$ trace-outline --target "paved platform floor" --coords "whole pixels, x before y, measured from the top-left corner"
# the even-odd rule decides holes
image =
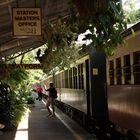
[[[39,101],[37,100],[34,107],[30,107],[30,111],[27,114],[23,119],[19,125],[18,129],[14,131],[6,132],[5,132],[2,134],[0,134],[0,140],[95,140],[97,139],[93,136],[95,135],[90,134],[67,116],[68,115],[63,114],[60,110],[56,108],[56,117],[47,117],[48,112],[47,111],[45,107],[45,100],[41,101]]]

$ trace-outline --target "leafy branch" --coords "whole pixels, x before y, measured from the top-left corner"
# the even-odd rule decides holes
[[[84,17],[79,15],[79,17],[73,10],[71,16],[67,19],[60,19],[54,23],[48,23],[46,26],[45,34],[47,35],[47,45],[46,49],[44,53],[40,58],[40,56],[38,57],[39,61],[45,65],[45,69],[44,69],[46,73],[50,71],[54,68],[57,67],[61,69],[67,66],[78,57],[79,57],[79,45],[77,48],[75,42],[80,34],[85,32],[89,29],[89,33],[85,36],[84,40],[91,40],[91,46],[95,47],[98,50],[103,50],[106,54],[111,55],[114,49],[118,44],[122,43],[123,39],[121,35],[121,32],[126,29],[126,24],[122,9],[119,1],[109,1],[108,3],[108,7],[107,9],[100,12],[96,13],[92,16],[91,15]]]
[[[47,46],[45,50],[43,55],[40,57],[38,57],[39,62],[44,64],[44,72],[46,73],[50,71],[54,68],[56,67],[60,69],[60,70],[64,69],[64,68],[69,66],[71,62],[76,60],[79,55],[78,53],[78,49],[79,49],[76,44],[75,41],[78,35],[71,31],[70,26],[67,26],[67,23],[61,20],[59,20],[54,24],[49,23],[46,25],[46,29],[45,32],[47,35],[47,42],[46,46]],[[37,55],[40,55],[41,51],[40,53]]]

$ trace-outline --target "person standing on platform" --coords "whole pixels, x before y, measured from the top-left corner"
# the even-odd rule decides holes
[[[36,92],[38,93],[38,97],[35,99],[41,101],[42,99],[43,93],[43,89],[40,84],[37,88]]]
[[[46,102],[46,106],[48,110],[49,113],[48,116],[53,116],[54,118],[55,114],[55,110],[54,103],[55,105],[55,100],[57,97],[57,90],[55,88],[53,83],[50,83],[49,86],[51,86],[47,89],[44,90],[48,91],[48,98]],[[50,108],[50,104],[52,107],[52,113],[50,109]]]

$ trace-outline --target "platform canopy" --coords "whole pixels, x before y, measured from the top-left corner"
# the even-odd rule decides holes
[[[43,29],[45,24],[45,19],[47,18],[51,21],[56,19],[59,17],[64,17],[69,15],[69,6],[68,1],[70,0],[0,0],[0,60],[4,59],[7,60],[13,59],[13,58],[28,52],[44,44],[46,39],[45,38],[45,34],[44,36]],[[41,8],[41,27],[42,25],[41,35],[24,37],[26,36],[15,37],[13,31],[13,19],[12,21],[13,15],[13,8]]]
[[[71,0],[0,0],[0,61],[2,60],[7,61],[14,58],[24,54],[36,48],[37,48],[46,43],[46,36],[44,32],[45,25],[47,21],[51,21],[52,22],[58,19],[59,18],[68,18],[71,13],[71,3],[70,5]],[[36,8],[40,8],[41,12],[41,32],[40,32],[36,35],[31,36],[33,35],[28,36],[24,35],[17,36],[16,37],[13,31],[15,29],[19,30],[17,24],[22,25],[24,24],[23,23],[16,23],[16,25],[13,21],[13,9],[15,8],[19,8],[19,11],[21,11],[20,8],[25,11],[25,7],[26,8]],[[26,12],[20,12],[22,13],[23,17],[14,17],[14,19],[19,20],[19,21],[25,18],[25,23],[24,23],[25,25],[29,20],[34,19],[38,20],[38,22],[40,18],[38,15],[33,17],[30,17],[30,13],[26,14],[24,13]],[[36,31],[36,29],[22,28],[20,30],[24,31],[28,29],[28,33]],[[37,23],[31,23],[31,27],[33,25],[39,24]],[[85,1],[89,1],[89,5],[92,0],[83,0]],[[21,14],[18,12],[16,12],[17,16]],[[29,17],[26,17],[26,19],[23,14],[24,14]],[[77,1],[79,0],[74,0]]]

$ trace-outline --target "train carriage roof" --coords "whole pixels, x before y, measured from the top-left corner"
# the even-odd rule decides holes
[[[132,34],[132,32],[136,32],[140,30],[140,22],[137,23],[123,32],[122,31],[122,36],[125,37],[126,37]]]

